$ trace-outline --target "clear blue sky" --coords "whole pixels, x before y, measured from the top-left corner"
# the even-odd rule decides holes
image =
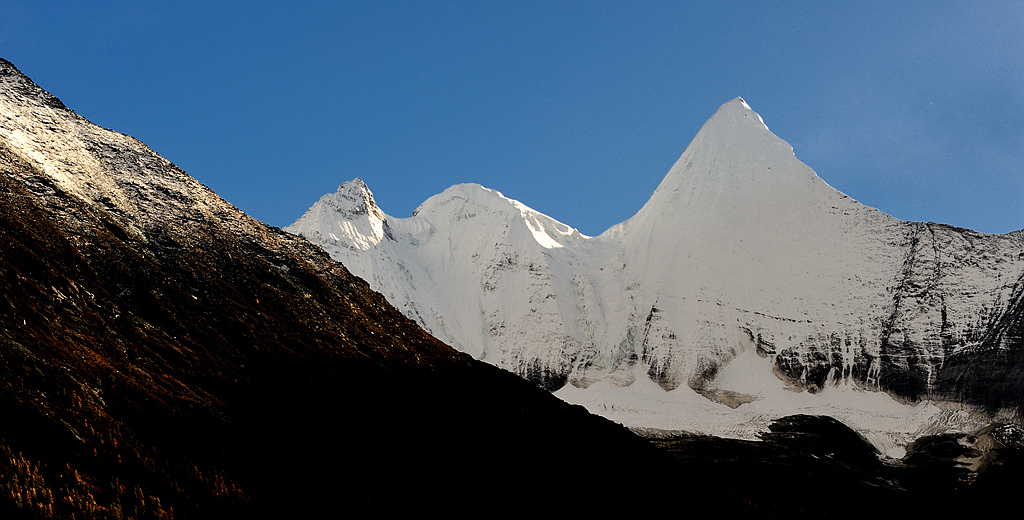
[[[3,0],[0,6],[0,54],[83,116],[100,125],[133,135],[253,216],[279,227],[290,223],[323,194],[359,175],[369,184],[384,212],[404,218],[423,200],[457,182],[480,182],[593,236],[636,213],[706,119],[724,102],[740,95],[829,184],[860,201],[902,219],[934,221],[998,233],[1024,228],[1024,2],[721,2],[199,2],[49,2]]]

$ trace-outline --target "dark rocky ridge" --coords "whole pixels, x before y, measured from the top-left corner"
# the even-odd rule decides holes
[[[637,469],[662,475],[671,462],[627,430],[560,401],[515,376],[473,360],[430,337],[315,246],[247,217],[136,140],[92,126],[24,77],[9,62],[0,62],[3,137],[26,131],[34,145],[57,155],[52,164],[12,138],[0,139],[0,405],[0,516],[74,518],[335,517],[352,508],[371,506],[385,510],[428,506],[462,508],[506,501],[511,509],[522,509],[545,489],[553,469],[568,465],[581,474]],[[590,489],[586,480],[559,482],[559,488],[574,494]],[[624,485],[623,491],[640,492],[640,483]]]

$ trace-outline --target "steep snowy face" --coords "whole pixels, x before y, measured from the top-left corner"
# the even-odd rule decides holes
[[[794,156],[791,146],[776,136],[741,98],[725,103],[703,127],[635,217],[591,238],[477,184],[456,186],[426,201],[408,220],[385,216],[374,229],[376,211],[310,211],[289,228],[319,243],[437,337],[462,350],[552,388],[570,384],[558,394],[601,413],[609,402],[643,411],[616,419],[637,424],[668,414],[666,402],[697,402],[762,410],[761,421],[768,410],[795,410],[789,395],[800,389],[824,395],[833,387],[883,390],[907,403],[929,398],[975,403],[994,409],[1024,404],[1022,351],[1024,234],[986,235],[942,225],[898,221],[833,189]],[[616,397],[626,390],[648,397],[657,388],[667,394],[650,407]],[[978,355],[995,361],[999,369],[982,371],[971,367]],[[902,418],[878,427],[890,431],[923,422]],[[890,410],[872,399],[867,408]],[[353,199],[373,200],[367,192]]]
[[[668,389],[684,383],[700,389],[734,356],[752,346],[772,355],[836,333],[846,348],[836,353],[841,359],[838,375],[849,378],[859,349],[872,347],[858,344],[862,337],[878,337],[880,325],[876,311],[892,303],[888,291],[902,266],[904,233],[901,222],[860,204],[828,186],[812,170],[796,159],[790,146],[770,132],[758,115],[739,98],[722,106],[698,134],[639,213],[600,237],[620,243],[637,292],[638,312],[648,318],[638,354],[649,363],[649,374]],[[801,371],[790,375],[798,379],[809,376]]]
[[[377,207],[369,190],[361,179],[357,178],[355,180],[342,184],[336,193],[325,195],[309,209],[299,222],[304,223],[293,230],[294,234],[307,235],[314,238],[317,243],[331,243],[338,247],[343,247],[363,252],[376,246],[384,239],[385,233],[384,229],[385,217],[382,211]],[[313,222],[330,222],[328,229],[323,230],[309,226]]]

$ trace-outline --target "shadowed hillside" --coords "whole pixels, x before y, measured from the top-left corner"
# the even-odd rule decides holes
[[[661,471],[668,459],[623,428],[564,403],[511,374],[474,361],[431,338],[340,265],[303,240],[249,218],[135,140],[92,126],[4,62],[0,62],[3,108],[0,171],[0,449],[0,515],[67,518],[215,518],[291,514],[337,517],[354,505],[390,508],[500,504],[520,508],[541,498],[553,479],[561,490],[576,494],[590,488],[588,480],[566,478],[598,472]],[[626,482],[622,490],[648,489],[650,483]]]

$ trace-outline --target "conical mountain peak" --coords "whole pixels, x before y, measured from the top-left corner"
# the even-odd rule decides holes
[[[680,166],[692,168],[695,162],[704,166],[708,173],[718,176],[732,176],[773,171],[777,175],[781,167],[787,171],[798,170],[813,174],[808,168],[797,160],[790,145],[770,131],[760,116],[740,97],[723,104],[703,126],[666,177],[666,181],[677,174]]]
[[[365,183],[360,177],[357,177],[351,181],[344,182],[339,186],[339,190],[344,187],[347,187],[353,189],[357,189],[369,192],[369,188]]]
[[[751,124],[757,127],[762,127],[767,131],[767,127],[761,117],[750,106],[742,97],[737,97],[722,105],[716,112],[708,122],[727,120],[734,120],[740,124]]]
[[[697,214],[721,218],[739,213],[765,217],[783,207],[790,211],[795,207],[818,206],[815,201],[846,198],[823,182],[808,166],[797,160],[790,145],[769,130],[759,115],[740,97],[723,104],[704,125],[665,177],[646,205],[632,220],[644,220],[659,215],[671,215],[692,222]]]
[[[357,177],[340,185],[335,193],[324,194],[300,219],[285,229],[293,233],[312,237],[316,240],[338,244],[351,248],[366,250],[385,238],[387,215],[376,205],[372,193],[362,179]]]
[[[322,200],[326,202],[336,211],[346,214],[359,215],[369,215],[382,221],[386,217],[376,204],[372,193],[363,180],[358,178],[342,183],[334,194],[325,195]]]

